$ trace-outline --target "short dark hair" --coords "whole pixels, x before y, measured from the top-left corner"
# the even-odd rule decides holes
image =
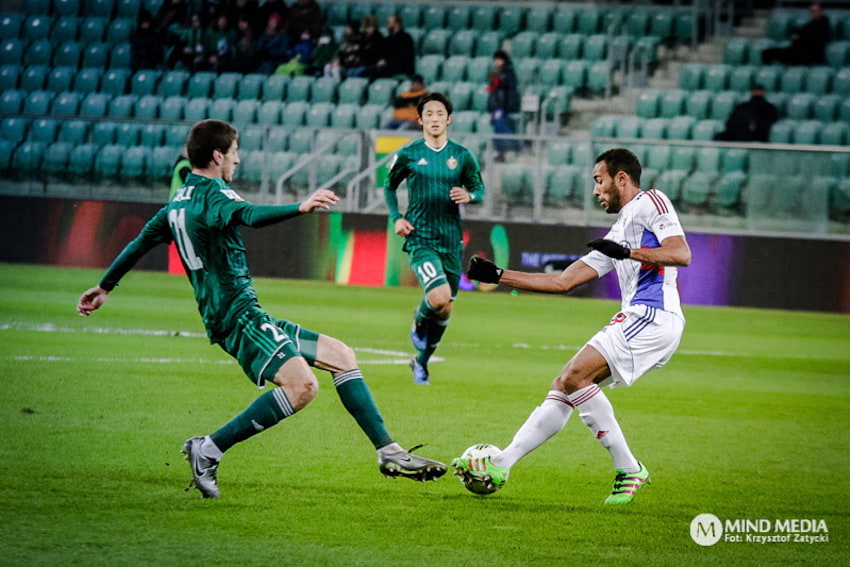
[[[421,117],[425,104],[431,101],[436,101],[443,104],[449,116],[451,116],[453,112],[453,105],[446,95],[438,92],[430,93],[422,97],[417,105],[417,114]]]
[[[213,160],[213,153],[216,149],[226,154],[238,137],[238,131],[228,123],[217,120],[204,120],[195,124],[190,130],[186,144],[187,154],[192,168],[206,168]]]
[[[415,74],[411,76],[410,81],[413,82],[418,82],[424,85],[425,82],[423,76],[419,74]]]
[[[496,51],[495,51],[493,55],[494,60],[495,59],[501,59],[505,61],[510,61],[510,58],[506,51],[500,49]]]
[[[761,83],[760,83],[755,82],[750,85],[750,91],[762,91],[762,92],[766,91],[766,90],[765,86]]]
[[[628,149],[622,148],[616,148],[605,151],[596,158],[595,163],[605,162],[608,173],[612,178],[621,171],[627,174],[632,180],[637,187],[640,187],[640,180],[642,168],[636,155]]]

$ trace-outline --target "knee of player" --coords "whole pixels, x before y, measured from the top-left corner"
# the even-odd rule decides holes
[[[317,396],[319,387],[318,381],[311,372],[310,375],[290,385],[287,389],[287,394],[291,397],[290,402],[296,411],[301,409],[310,403]]]
[[[432,301],[432,306],[437,316],[443,319],[447,319],[451,314],[453,306],[453,302],[450,297],[445,299],[440,298],[433,302]]]
[[[343,371],[349,370],[357,368],[357,360],[356,355],[353,349],[345,343],[338,341],[337,350],[341,366]]]
[[[572,393],[592,383],[592,378],[585,373],[581,371],[571,364],[567,364],[559,376],[553,381],[552,388],[568,394]]]

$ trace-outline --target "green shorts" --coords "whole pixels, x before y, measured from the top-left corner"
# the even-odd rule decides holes
[[[429,248],[421,247],[412,247],[408,252],[410,266],[426,293],[439,286],[448,283],[451,289],[451,294],[453,298],[457,295],[458,287],[462,272],[462,261],[460,252],[448,253],[439,252]]]
[[[291,358],[301,356],[312,366],[315,362],[319,334],[290,321],[274,318],[258,308],[251,308],[239,317],[233,330],[221,344],[222,348],[237,360],[248,378],[260,388],[264,387],[266,382],[272,380],[281,366]]]

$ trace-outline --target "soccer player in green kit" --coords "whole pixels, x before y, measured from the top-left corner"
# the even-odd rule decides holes
[[[353,350],[341,341],[304,328],[293,322],[271,317],[260,307],[247,266],[240,226],[261,227],[335,205],[339,200],[332,191],[318,190],[301,203],[279,206],[254,206],[245,201],[228,185],[239,162],[237,130],[223,121],[207,120],[197,123],[190,132],[186,148],[192,168],[183,186],[119,255],[97,285],[83,293],[76,309],[84,317],[101,307],[121,278],[142,256],[158,244],[176,242],[210,340],[238,360],[247,377],[261,389],[269,381],[278,387],[260,396],[240,414],[208,436],[188,438],[183,448],[192,470],[194,485],[205,498],[218,498],[217,469],[224,452],[237,443],[271,427],[305,407],[316,396],[318,384],[310,366],[330,372],[340,400],[377,449],[379,470],[387,476],[402,476],[421,481],[437,479],[445,473],[445,464],[408,453],[391,438],[359,369]]]
[[[404,251],[408,253],[410,265],[425,293],[414,315],[411,339],[418,353],[410,362],[416,384],[429,384],[428,361],[436,349],[448,324],[462,272],[462,232],[459,205],[482,202],[484,189],[477,160],[465,147],[448,139],[448,129],[452,116],[452,105],[448,98],[439,92],[423,96],[417,107],[423,138],[405,145],[394,157],[384,191],[386,201],[396,234],[405,238]],[[399,213],[396,190],[405,178],[408,183],[408,206],[405,216]]]

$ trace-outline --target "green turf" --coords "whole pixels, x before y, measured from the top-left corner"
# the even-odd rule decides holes
[[[194,334],[203,332],[188,284],[181,277],[131,272],[100,312],[85,320],[73,312],[79,294],[99,279],[98,271],[2,265],[0,272],[0,370],[3,382],[0,417],[0,565],[590,565],[845,565],[850,554],[848,455],[850,438],[850,320],[847,316],[755,310],[685,307],[689,321],[680,351],[666,368],[650,373],[632,388],[608,391],[635,454],[652,470],[654,484],[627,507],[611,510],[601,505],[613,482],[610,459],[578,419],[514,468],[505,489],[487,498],[471,496],[451,476],[426,485],[380,477],[371,446],[342,407],[326,374],[318,399],[301,414],[231,450],[220,467],[221,501],[202,501],[196,492],[184,492],[190,470],[177,452],[186,437],[210,432],[246,406],[259,393],[225,354]],[[361,350],[362,367],[391,431],[402,444],[428,443],[420,453],[446,461],[476,442],[504,445],[541,398],[564,363],[618,308],[613,302],[534,295],[461,293],[428,387],[414,386],[405,365],[375,363],[395,357]],[[417,290],[341,287],[315,282],[258,280],[262,305],[272,313],[344,340],[356,348],[408,352],[409,316],[420,295]],[[829,527],[829,543],[722,543],[702,549],[689,538],[690,519],[706,511],[725,519],[824,519]],[[168,330],[166,335],[95,333],[93,329]]]

